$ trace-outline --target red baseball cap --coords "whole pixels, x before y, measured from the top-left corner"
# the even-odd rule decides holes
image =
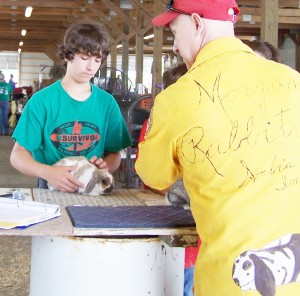
[[[152,19],[152,23],[156,26],[160,27],[163,26],[167,26],[180,14],[185,14],[190,15],[193,13],[197,13],[202,17],[207,19],[229,21],[236,22],[240,11],[235,1],[235,0],[175,0],[170,0],[166,7],[166,11]]]

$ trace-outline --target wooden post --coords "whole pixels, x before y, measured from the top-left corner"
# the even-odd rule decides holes
[[[127,39],[123,39],[122,44],[122,71],[124,72],[127,77],[126,78],[128,77],[129,63],[129,40]],[[121,89],[121,93],[123,96],[126,92],[127,94],[128,86],[128,80],[121,77],[122,78]],[[129,27],[124,21],[123,26],[123,31],[127,36],[129,33]],[[129,16],[129,12],[128,10],[124,10],[124,15],[125,13],[128,17]]]
[[[156,83],[162,83],[162,57],[163,35],[163,28],[159,28],[155,27],[154,30],[154,39],[153,56],[152,77],[152,100],[154,100],[156,94],[156,90],[155,87]],[[160,0],[154,0],[154,16],[158,15],[164,11],[163,2]]]
[[[260,33],[261,37],[261,41],[265,41],[269,42],[275,46],[276,47],[278,47],[278,0],[262,0],[261,3],[261,31]]]
[[[116,78],[116,72],[115,70],[117,66],[117,44],[116,42],[112,42],[111,45],[111,52],[110,50],[111,58],[111,71],[110,75],[112,79]],[[117,17],[115,15],[111,15],[111,21],[113,22],[117,22]],[[117,32],[113,31],[111,33],[114,40],[115,40],[117,36]]]
[[[137,33],[136,36],[136,90],[139,83],[142,84],[143,82],[143,38],[144,36]],[[140,29],[143,26],[144,20],[143,14],[141,13],[140,8],[137,12],[137,25]]]
[[[116,78],[116,71],[113,69],[116,69],[117,65],[117,45],[116,43],[112,43],[111,46],[111,53],[110,51],[111,57],[111,76],[112,78]]]

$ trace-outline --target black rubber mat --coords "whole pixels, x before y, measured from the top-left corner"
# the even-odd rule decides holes
[[[177,208],[170,206],[125,206],[113,207],[91,206],[70,206],[66,208],[74,227],[89,228],[162,228],[185,227],[194,227],[195,223],[190,210],[186,210],[181,208]]]

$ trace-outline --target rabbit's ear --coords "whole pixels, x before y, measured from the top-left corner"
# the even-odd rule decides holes
[[[84,193],[90,193],[94,188],[98,181],[98,171],[96,170],[94,170],[93,174],[91,179],[87,185],[84,191]]]

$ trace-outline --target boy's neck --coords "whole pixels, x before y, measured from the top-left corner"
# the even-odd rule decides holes
[[[91,86],[89,82],[80,83],[69,79],[65,77],[61,80],[61,84],[65,91],[75,100],[80,101],[84,101],[90,97],[91,93]]]

